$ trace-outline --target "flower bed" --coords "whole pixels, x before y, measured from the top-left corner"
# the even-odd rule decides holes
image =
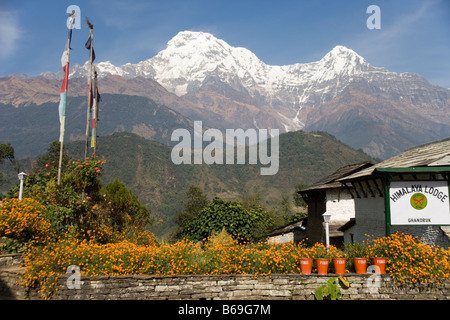
[[[347,257],[347,272],[353,271],[349,262],[353,257],[362,255],[366,258],[376,255],[387,257],[386,270],[398,284],[439,282],[450,277],[449,250],[426,245],[417,238],[403,234],[394,234],[389,237],[373,239],[362,244],[346,245],[341,251],[331,245],[327,250],[323,244],[317,244],[308,248],[304,243],[292,244],[242,243],[224,232],[198,243],[185,240],[174,243],[158,243],[150,232],[141,231],[132,237],[121,234],[108,235],[109,242],[105,244],[103,235],[91,234],[88,240],[69,230],[63,234],[54,234],[49,231],[49,223],[39,214],[44,208],[38,202],[25,199],[21,202],[11,199],[0,206],[0,237],[20,239],[28,243],[24,255],[24,266],[23,285],[29,287],[38,287],[42,296],[49,297],[54,293],[57,277],[66,273],[68,266],[75,265],[80,267],[82,276],[115,275],[175,275],[198,274],[206,275],[235,274],[269,275],[275,274],[301,273],[299,260],[304,257],[315,258],[324,258]]]
[[[126,240],[115,243],[103,244],[68,237],[44,246],[30,247],[25,256],[24,286],[40,286],[42,294],[51,295],[58,275],[64,273],[69,265],[76,265],[80,267],[82,275],[88,276],[107,275],[162,275],[195,274],[213,275],[224,274],[245,274],[264,275],[290,273],[301,273],[299,259],[304,255],[313,256],[323,249],[323,245],[318,244],[313,247],[308,247],[291,243],[278,245],[269,245],[265,243],[241,244],[232,239],[218,241],[211,239],[201,244],[184,240],[171,244],[154,242],[150,245],[137,245]],[[369,252],[383,246],[388,260],[386,271],[391,274],[397,283],[418,283],[437,282],[450,276],[450,266],[448,258],[449,251],[437,248],[432,248],[407,235],[396,235],[374,240],[372,244],[367,246]],[[330,251],[339,251],[333,246]]]

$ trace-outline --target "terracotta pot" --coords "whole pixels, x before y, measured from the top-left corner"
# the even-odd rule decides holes
[[[376,268],[376,273],[384,274],[385,272],[386,258],[384,257],[374,257],[370,259],[372,260],[371,261],[372,265],[378,266],[379,269],[377,270]]]
[[[328,273],[329,259],[323,258],[317,258],[316,261],[317,271],[319,275],[325,275]]]
[[[366,273],[367,259],[365,258],[354,258],[353,261],[355,269],[357,274],[364,274]]]
[[[311,274],[312,264],[313,259],[311,258],[301,258],[300,261],[300,266],[302,274]]]
[[[346,266],[346,259],[344,258],[333,258],[333,263],[334,269],[336,274],[345,274]]]

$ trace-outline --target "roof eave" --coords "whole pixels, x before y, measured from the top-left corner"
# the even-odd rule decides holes
[[[380,168],[375,168],[374,172],[387,173],[446,173],[450,172],[450,166],[425,166],[423,167],[402,167]]]

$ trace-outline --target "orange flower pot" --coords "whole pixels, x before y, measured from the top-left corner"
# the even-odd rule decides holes
[[[302,274],[311,274],[312,266],[312,258],[301,258],[300,261],[300,266]]]
[[[366,273],[367,259],[365,258],[354,258],[353,261],[355,269],[357,274],[364,274]]]
[[[384,274],[385,272],[386,258],[384,257],[375,257],[370,259],[373,265],[378,266],[379,269],[376,271],[380,271],[376,273]]]
[[[345,274],[346,266],[346,259],[344,258],[333,258],[333,263],[334,269],[336,274]]]
[[[316,261],[317,271],[319,275],[325,275],[328,273],[329,259],[321,258],[317,258]]]

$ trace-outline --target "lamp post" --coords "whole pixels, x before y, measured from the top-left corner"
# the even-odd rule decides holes
[[[322,214],[325,224],[325,228],[326,242],[326,246],[328,250],[329,244],[329,223],[331,218],[331,214],[327,212],[323,213],[325,214]]]
[[[27,175],[26,173],[22,172],[18,174],[18,177],[20,181],[19,194],[19,201],[23,200],[22,199],[23,189],[23,183]]]

